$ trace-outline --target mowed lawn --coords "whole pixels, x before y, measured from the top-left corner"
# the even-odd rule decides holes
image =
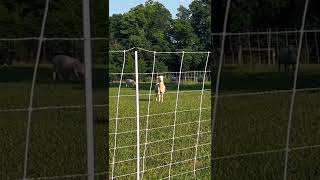
[[[201,95],[202,83],[181,83],[176,109],[177,91],[177,84],[170,83],[166,83],[167,91],[164,96],[164,102],[155,102],[154,87],[152,88],[149,113],[148,115],[149,93],[150,83],[139,83],[140,103],[140,171],[144,170],[142,174],[144,179],[159,179],[168,177],[171,165],[170,176],[174,179],[210,179],[210,146],[211,134],[210,130],[211,108],[211,95],[210,84],[206,83],[202,98],[202,105],[200,105],[201,99]],[[137,166],[136,145],[137,140],[136,132],[136,107],[135,88],[127,87],[122,83],[120,94],[120,99],[118,109],[118,120],[116,119],[118,87],[120,83],[112,83],[109,94],[110,101],[109,118],[109,148],[110,152],[109,161],[110,164],[109,171],[112,176],[112,163],[114,158],[115,163],[113,176],[119,179],[135,179]],[[193,176],[194,165],[196,176]],[[116,120],[117,120],[117,130],[116,127]]]
[[[61,82],[55,83],[51,82],[46,69],[40,69],[38,76],[40,80],[36,83],[33,107],[38,108],[33,111],[31,120],[28,159],[27,177],[30,178],[65,176],[78,174],[79,176],[66,178],[58,177],[55,179],[86,179],[86,145],[86,131],[85,108],[58,108],[62,106],[79,105],[84,105],[85,100],[83,84],[67,82]],[[9,69],[5,72],[1,70],[0,99],[0,180],[19,179],[23,178],[26,136],[28,112],[20,109],[28,108],[31,84],[32,69],[23,68],[21,72],[18,68]],[[107,106],[94,108],[95,115],[94,119],[95,137],[95,155],[96,161],[95,167],[96,173],[106,172],[107,170],[107,133],[108,127],[106,113],[107,115]],[[107,96],[105,88],[94,88],[94,93],[93,95],[95,104],[105,104]],[[106,173],[97,177],[97,179],[106,179]],[[18,109],[18,112],[14,111],[3,111],[7,109]],[[46,107],[58,107],[51,109],[46,109]]]

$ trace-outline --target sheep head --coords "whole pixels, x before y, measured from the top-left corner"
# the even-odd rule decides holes
[[[164,76],[161,75],[161,76],[156,77],[158,78],[160,82],[164,82],[163,81]]]

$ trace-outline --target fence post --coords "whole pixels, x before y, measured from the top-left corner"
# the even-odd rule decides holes
[[[317,33],[316,31],[314,36],[315,38],[316,51],[317,55],[317,61],[318,65],[320,63],[320,59],[319,56],[320,58],[319,53],[319,49],[317,39]]]
[[[258,47],[259,51],[258,49],[259,62],[260,66],[262,64],[261,55],[260,48],[261,50],[260,41],[260,37],[258,36],[260,36],[258,33],[257,38],[257,43]]]
[[[289,44],[288,40],[288,36],[287,27],[285,30],[286,34],[285,32],[286,37],[285,35],[286,39],[286,46],[290,45]]]
[[[271,63],[271,30],[269,27],[268,34],[268,65],[272,64]]]
[[[232,65],[236,64],[235,63],[234,57],[235,59],[234,54],[233,48],[232,39],[231,41],[232,36],[229,36],[229,40],[230,46],[232,57]]]
[[[240,66],[242,63],[242,47],[240,44],[238,52],[238,62]]]
[[[279,57],[280,48],[279,47],[279,35],[277,32],[276,37],[276,47],[277,45],[276,50],[276,56]],[[276,66],[276,63],[274,63],[274,66]]]
[[[304,35],[305,39],[306,53],[307,59],[307,63],[310,64],[310,55],[309,48],[307,40],[307,32],[305,32],[305,37]]]
[[[91,59],[92,61],[91,55],[92,57],[91,50],[91,43],[90,20],[90,1],[88,0],[83,0],[83,22],[84,44],[84,51],[85,73],[85,91],[86,113],[86,126],[87,130],[86,134],[87,138],[87,168],[88,180],[94,180],[94,145],[93,114],[92,91],[92,70]]]
[[[250,57],[250,62],[252,67],[254,63],[253,62],[253,58],[251,46],[251,42],[250,33],[248,33],[248,42]]]
[[[140,118],[139,107],[139,88],[138,71],[138,53],[139,52],[135,51],[135,70],[136,88],[136,121],[137,139],[137,180],[141,179],[140,178],[140,123],[139,116]]]

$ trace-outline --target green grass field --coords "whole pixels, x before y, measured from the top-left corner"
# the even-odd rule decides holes
[[[193,160],[187,161],[193,157],[196,149],[187,149],[174,153],[173,163],[183,161],[172,168],[173,179],[241,179],[245,180],[250,179],[283,179],[287,130],[290,104],[292,92],[271,93],[267,94],[244,96],[245,95],[233,96],[229,95],[241,93],[283,90],[291,90],[293,83],[293,72],[276,72],[275,68],[264,66],[258,66],[240,67],[230,66],[223,68],[221,79],[220,96],[218,107],[215,135],[216,139],[214,161],[216,165],[214,169],[214,174],[210,175],[210,169],[203,169],[197,172],[197,177],[193,177]],[[288,179],[320,179],[320,151],[318,146],[311,148],[309,146],[319,145],[320,94],[318,90],[297,92],[294,105],[289,147],[290,147],[288,165]],[[116,159],[115,174],[123,179],[134,179],[136,175],[132,174],[124,177],[120,176],[136,172],[135,145],[136,141],[135,118],[127,119],[122,117],[135,116],[135,96],[125,96],[120,98],[119,115],[120,120],[118,126]],[[157,154],[171,151],[172,140],[147,145],[147,155],[152,156],[146,160],[146,169],[153,169],[144,174],[145,179],[163,178],[167,177],[170,161],[170,153],[157,156]],[[157,116],[149,116],[149,128],[157,129],[149,131],[148,142],[171,138],[172,136],[174,115],[165,114]],[[316,65],[303,65],[300,70],[297,83],[297,89],[320,87],[320,67]],[[174,149],[182,149],[194,146],[196,137],[185,137],[196,132],[197,123],[191,124],[176,127],[177,133],[184,138],[179,139],[180,143],[175,144]],[[174,111],[176,96],[176,87],[169,85],[172,94],[166,94],[164,105],[155,102],[153,94],[150,114],[157,114]],[[179,93],[178,109],[193,109],[199,107],[199,92]],[[140,96],[141,122],[141,152],[143,153],[144,147],[148,96]],[[197,120],[199,112],[177,113],[177,122],[182,124]],[[210,118],[210,111],[203,111],[201,127],[201,132],[210,131],[210,121],[205,120]],[[110,102],[109,118],[116,118],[116,97],[111,97]],[[209,156],[196,162],[199,169],[210,165]],[[204,93],[204,107],[211,108],[210,91]],[[134,94],[134,89],[122,87],[121,95]],[[212,135],[208,134],[199,141],[203,143],[210,143]],[[191,84],[182,86],[184,90],[202,89]],[[210,145],[200,149],[200,154],[210,154]],[[110,89],[110,96],[117,96],[117,84]],[[141,88],[141,94],[148,94],[148,84]],[[114,119],[110,121],[110,131],[114,132],[115,124]],[[110,147],[114,147],[114,133],[110,138]],[[113,149],[110,149],[109,162],[112,162]],[[185,172],[189,173],[178,176],[173,176]],[[165,127],[158,130],[157,127]],[[212,83],[216,82],[213,77]],[[123,146],[129,148],[118,148]]]
[[[204,91],[201,112],[199,137],[198,134],[200,103],[202,84],[198,83],[181,84],[177,109],[176,120],[175,115],[177,84],[166,84],[167,88],[167,93],[164,97],[164,102],[156,102],[153,88],[151,98],[149,115],[148,120],[148,136],[146,141],[146,133],[150,83],[144,83],[139,86],[141,96],[140,97],[140,147],[141,157],[143,157],[145,148],[144,142],[147,142],[145,154],[146,156],[145,163],[141,160],[141,171],[145,164],[145,168],[144,179],[150,179],[165,178],[169,176],[170,162],[172,163],[171,172],[172,179],[189,179],[193,174],[194,162],[196,167],[196,178],[205,179],[210,179],[210,144],[211,132],[210,134],[211,103],[210,96],[212,91],[208,90]],[[134,117],[136,116],[135,93],[135,89],[126,87],[124,83],[121,88],[119,110],[115,162],[114,176],[120,179],[135,179],[136,164],[136,120]],[[110,151],[109,162],[112,163],[114,153],[115,143],[115,129],[117,97],[118,91],[117,84],[112,84],[109,94],[110,100],[110,107],[109,111],[110,123],[110,135],[109,139]],[[173,158],[171,162],[171,154],[173,131],[175,127]],[[194,160],[196,150],[194,149],[197,145],[197,159]],[[209,89],[211,84],[206,84],[204,89]],[[112,164],[111,164],[108,171],[112,172]],[[189,173],[179,175],[179,174],[187,172]],[[130,173],[132,175],[123,176]]]
[[[245,67],[241,68],[233,67],[223,68],[221,79],[220,94],[226,96],[219,98],[219,104],[217,113],[216,130],[215,136],[216,138],[215,161],[216,165],[212,179],[257,179],[261,180],[278,179],[283,179],[286,141],[290,104],[292,92],[287,92],[245,96],[237,96],[229,97],[227,96],[236,93],[242,93],[281,90],[290,90],[293,86],[293,72],[275,72],[275,69],[267,66],[255,66],[254,68],[250,67]],[[288,179],[292,180],[313,179],[320,179],[320,151],[319,147],[309,148],[304,147],[320,144],[320,120],[320,93],[318,89],[313,91],[298,91],[296,95],[292,119],[289,148],[294,148],[289,151],[288,168]],[[320,65],[302,65],[298,74],[297,89],[320,87]],[[240,154],[252,153],[254,154],[241,156]]]
[[[86,174],[86,133],[85,108],[72,108],[70,109],[39,109],[33,111],[30,132],[30,143],[28,157],[28,162],[27,177],[30,178],[60,176],[79,174]],[[15,112],[0,112],[0,180],[22,179],[23,175],[26,129],[27,125],[28,111]],[[54,106],[84,105],[84,88],[82,84],[76,83],[71,84],[66,82],[53,83],[49,78],[49,70],[40,68],[38,76],[39,80],[35,86],[34,108]],[[5,70],[0,70],[1,77],[0,90],[0,109],[23,109],[28,108],[31,84],[32,69],[13,67]],[[94,109],[96,115],[94,121],[95,128],[96,172],[98,173],[107,171],[107,130],[108,125],[106,116],[107,112],[107,107],[98,107]],[[107,94],[104,87],[95,86],[93,95],[95,104],[105,104]],[[77,176],[72,178],[55,178],[58,179],[86,179],[86,176]],[[96,179],[107,179],[106,175],[99,175]]]
[[[291,92],[274,93],[258,95],[228,97],[229,94],[281,90],[291,90],[293,82],[293,73],[276,73],[273,68],[264,66],[244,67],[240,68],[230,66],[223,69],[221,78],[220,93],[225,96],[219,97],[215,135],[216,141],[214,159],[216,165],[214,174],[210,174],[210,157],[209,159],[211,134],[210,130],[211,106],[210,91],[205,91],[203,97],[199,143],[197,154],[198,159],[194,162],[195,148],[199,118],[199,110],[201,90],[201,84],[182,84],[180,89],[176,120],[176,131],[171,174],[174,179],[225,179],[256,180],[283,179],[283,175],[287,129],[291,96]],[[41,177],[60,176],[86,173],[85,130],[85,111],[82,107],[77,109],[55,109],[37,110],[33,112],[31,127],[28,167],[28,177]],[[308,148],[306,147],[320,144],[320,93],[317,89],[312,91],[298,91],[296,95],[290,137],[290,148],[288,166],[288,180],[320,179],[320,147]],[[163,103],[155,102],[155,97],[152,93],[150,110],[144,179],[164,178],[168,176],[171,153],[176,95],[176,84],[167,84],[168,90]],[[26,110],[18,112],[0,112],[0,179],[20,179],[23,174],[23,169],[27,114]],[[134,88],[128,88],[124,85],[121,89],[121,95],[127,95],[120,98],[115,171],[113,175],[118,176],[134,173],[136,169],[136,146],[135,96]],[[105,119],[107,108],[95,108],[96,113],[95,122],[96,173],[107,171],[107,162],[111,163],[113,155],[117,94],[117,84],[111,84],[109,95],[110,100],[109,109],[109,122]],[[70,105],[84,104],[84,90],[82,85],[77,83],[71,84],[65,82],[54,84],[48,79],[50,73],[46,68],[40,68],[34,99],[34,107]],[[32,69],[15,67],[0,71],[0,109],[7,109],[26,108],[28,104],[31,84]],[[320,87],[320,67],[317,65],[301,66],[298,78],[297,88],[313,88]],[[142,83],[140,87],[140,111],[141,157],[143,156],[146,130],[149,83]],[[106,95],[105,88],[95,83],[94,104],[103,104]],[[134,179],[136,175],[132,174],[118,179]],[[194,178],[192,171],[195,162],[198,170]],[[86,177],[58,178],[59,179],[86,179]],[[206,84],[205,89],[210,89],[210,85]],[[107,179],[105,175],[97,179]],[[109,141],[107,137],[108,129],[110,134]],[[213,87],[216,79],[212,77]],[[108,142],[110,155],[108,158]],[[100,77],[98,72],[94,77]],[[254,153],[250,155],[245,153]]]

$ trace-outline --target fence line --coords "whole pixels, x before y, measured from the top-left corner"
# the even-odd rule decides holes
[[[265,151],[247,152],[249,153],[233,154],[230,155],[218,156],[211,159],[216,160],[229,159],[239,157],[244,157],[256,155],[267,154],[274,153],[285,152],[286,150],[286,148],[282,148],[280,149],[276,149]],[[303,146],[293,147],[289,148],[289,151],[295,151],[309,149],[320,148],[320,144],[318,145]]]
[[[306,15],[308,7],[309,1],[310,0],[306,0],[302,19],[301,26],[300,34],[298,51],[296,61],[297,61],[296,64],[294,76],[293,88],[290,106],[289,118],[287,128],[287,133],[286,142],[285,155],[284,176],[284,180],[287,180],[288,162],[289,146],[290,142],[291,128],[293,113],[293,109],[295,101],[296,93],[297,80],[298,76],[299,65],[301,53],[304,32],[303,32],[305,25]]]
[[[34,111],[49,110],[69,109],[78,109],[85,108],[85,105],[68,105],[66,106],[49,106],[33,107],[31,108],[33,112]],[[0,109],[0,113],[5,112],[22,112],[30,110],[29,108],[14,108],[12,109]],[[95,108],[101,108],[108,107],[108,104],[97,104],[92,106]]]
[[[139,118],[140,114],[139,109],[140,111],[139,102],[139,80],[138,76],[139,77],[137,73],[139,72],[138,69],[138,53],[139,52],[135,51],[135,78],[136,82],[137,82],[135,91],[136,93],[136,120],[137,138],[137,143],[136,141],[137,147],[137,180],[140,180],[140,120]]]
[[[143,157],[140,157],[140,159],[147,158],[155,157],[156,156],[160,156],[162,155],[171,153],[171,151],[169,151],[165,152],[156,154]],[[133,159],[124,160],[115,162],[115,164],[118,164],[130,161],[133,161],[137,159],[138,158],[131,158]],[[194,148],[197,146],[192,146],[188,147],[179,149],[177,149],[173,152],[175,152],[181,151]],[[205,146],[210,145],[210,143],[207,143],[198,145],[199,146]],[[111,164],[113,163],[108,163]]]
[[[40,34],[40,38],[38,44],[36,60],[34,67],[33,75],[31,85],[31,89],[29,99],[28,111],[27,128],[26,127],[25,146],[24,161],[23,170],[23,179],[25,179],[27,178],[27,174],[29,153],[29,148],[30,132],[32,116],[32,112],[33,102],[34,92],[36,81],[38,69],[40,58],[42,43],[42,39],[44,35],[46,20],[47,22],[47,16],[49,5],[50,0],[46,0],[44,12],[42,20],[41,30]]]
[[[174,111],[162,113],[160,113],[149,115],[140,115],[139,117],[157,116],[169,114],[174,114],[175,112],[179,113],[186,112],[199,111],[200,109],[198,108],[196,109],[190,109],[186,110]],[[129,117],[115,118],[111,118],[108,120],[116,120],[131,119],[136,119],[136,116],[131,116]],[[209,108],[202,108],[202,110],[207,110],[211,108]]]
[[[0,38],[0,41],[23,41],[34,40],[51,41],[61,40],[78,41],[83,41],[87,39],[94,40],[108,40],[108,38],[106,37],[98,37],[84,38],[72,37],[68,38],[68,37],[63,38],[53,37],[49,38],[51,37],[22,37],[20,38]]]
[[[239,93],[221,94],[220,93],[219,98],[226,98],[235,97],[250,96],[274,94],[289,93],[293,91],[294,90],[290,89],[288,90],[284,90],[264,91],[253,92],[243,93]],[[85,108],[85,105],[67,105],[65,106],[48,106],[32,107],[33,112],[34,111],[49,110],[70,109],[78,109]],[[30,110],[27,108],[13,108],[11,109],[0,109],[0,113],[5,112],[24,112]],[[297,92],[320,91],[320,88],[303,88],[301,89],[296,89]],[[108,104],[97,104],[92,106],[95,108],[101,108],[108,107]],[[200,90],[193,90],[189,91],[180,91],[180,93],[197,92],[202,91]],[[192,110],[188,110],[178,111],[180,112],[193,111],[198,110],[200,109],[190,109]],[[133,97],[136,95],[122,95],[120,97]],[[127,119],[136,118],[134,117],[126,117],[122,118],[118,118],[121,119]],[[147,94],[140,94],[140,96],[145,96],[149,94]],[[211,91],[211,89],[205,89],[205,91]],[[109,96],[112,98],[118,97],[116,96]],[[108,120],[114,120],[117,118],[112,118]],[[142,115],[144,116],[139,116],[142,117],[146,117],[146,115]],[[157,115],[161,115],[164,113],[159,113],[161,114],[157,114]],[[173,92],[166,92],[169,93],[175,93]],[[212,97],[216,97],[214,94]],[[207,108],[201,108],[204,109],[209,109]]]
[[[289,30],[287,31],[264,31],[258,32],[260,31],[252,32],[225,32],[224,34],[227,36],[231,36],[248,35],[260,35],[277,34],[283,34],[300,33],[300,30]],[[303,30],[303,32],[309,33],[320,32],[320,29],[314,30],[305,30],[307,29]],[[220,36],[224,33],[211,33],[212,36]]]
[[[27,179],[29,180],[50,180],[55,179],[68,178],[72,178],[85,177],[89,175],[87,174],[72,174],[70,175],[54,176],[42,177],[38,177],[33,178],[31,177]],[[107,175],[108,173],[108,171],[104,171],[102,172],[94,173],[95,176],[103,175]],[[17,180],[24,180],[22,179],[14,179]]]
[[[150,85],[149,90],[148,101],[147,112],[146,127],[145,132],[146,130],[145,137],[145,142],[149,141],[148,140],[148,130],[150,130],[149,127],[149,119],[151,100],[151,96],[153,80],[153,77],[155,69],[156,54],[154,51],[153,55],[153,59],[152,72]],[[146,156],[147,144],[145,143],[143,155],[142,170],[143,172],[145,169],[145,162]],[[143,179],[143,174],[142,172],[141,179]]]
[[[172,140],[174,139],[172,138],[165,138],[167,139],[163,139],[155,141],[148,142],[147,144],[153,144],[167,141]],[[137,147],[136,143],[135,145],[129,145],[118,147],[116,148],[118,149],[123,149],[128,148]],[[187,137],[195,136],[199,134],[190,134],[183,136],[179,136],[175,137],[175,139],[179,139]],[[211,132],[212,131],[208,131],[204,132],[201,132],[200,135],[207,134]],[[140,143],[140,147],[142,145],[145,145],[145,143]],[[114,150],[115,148],[109,148],[109,150]]]
[[[200,92],[203,90],[187,90],[185,91],[179,91],[182,93],[187,93],[197,92],[201,91]],[[135,95],[120,95],[120,97],[135,97]],[[166,94],[176,94],[175,92],[171,91],[170,92],[166,92]],[[149,96],[149,94],[139,94],[139,96]],[[109,96],[109,98],[114,98],[119,96]],[[211,89],[204,89],[204,91],[211,91]]]
[[[139,74],[144,74],[148,75],[151,74],[149,75],[156,74],[168,74],[172,73],[170,74],[174,73],[176,74],[180,73],[181,72],[170,71],[166,72],[156,73],[146,73],[148,72],[142,73],[138,73]],[[189,73],[200,72],[200,73],[205,71],[183,71],[182,73],[181,71],[182,75],[184,73]],[[108,74],[115,75],[121,75],[121,73],[110,73]],[[134,73],[122,73],[124,74],[128,74],[133,75],[137,73]],[[211,73],[210,69],[209,71],[206,71],[207,73]]]
[[[110,50],[109,53],[119,53],[124,51],[141,50],[147,52],[159,54],[184,54],[182,53],[187,54],[185,53],[194,54],[203,54],[212,53],[208,51],[201,52],[199,51],[178,51],[174,52],[170,51],[156,51],[148,50],[143,48],[137,47],[133,47],[131,48],[130,48],[126,50]]]
[[[167,128],[173,127],[173,125],[167,125],[169,126],[164,126],[152,128],[147,129],[148,131]],[[109,135],[123,134],[132,133],[136,132],[136,130],[131,130],[133,131],[126,131],[118,133],[109,133]],[[192,122],[180,123],[176,124],[176,126],[189,125],[187,124],[199,123],[199,121],[190,121]],[[201,120],[201,123],[207,122],[211,120],[209,119],[205,119],[207,120]],[[146,131],[146,129],[142,129],[142,130],[139,131],[141,132]]]
[[[225,16],[223,24],[223,29],[221,41],[221,48],[220,46],[221,52],[219,58],[218,65],[218,69],[216,81],[215,94],[216,97],[214,99],[213,106],[212,118],[211,129],[214,133],[216,130],[216,118],[218,102],[220,90],[220,85],[222,66],[224,53],[226,36],[227,26],[227,24],[229,12],[231,0],[228,0],[227,2]],[[214,144],[215,138],[214,134],[213,133],[211,140],[212,147],[211,152],[212,156],[213,154],[213,153],[216,148],[216,144]],[[211,160],[212,171],[215,171],[213,170],[215,167],[213,161]]]

